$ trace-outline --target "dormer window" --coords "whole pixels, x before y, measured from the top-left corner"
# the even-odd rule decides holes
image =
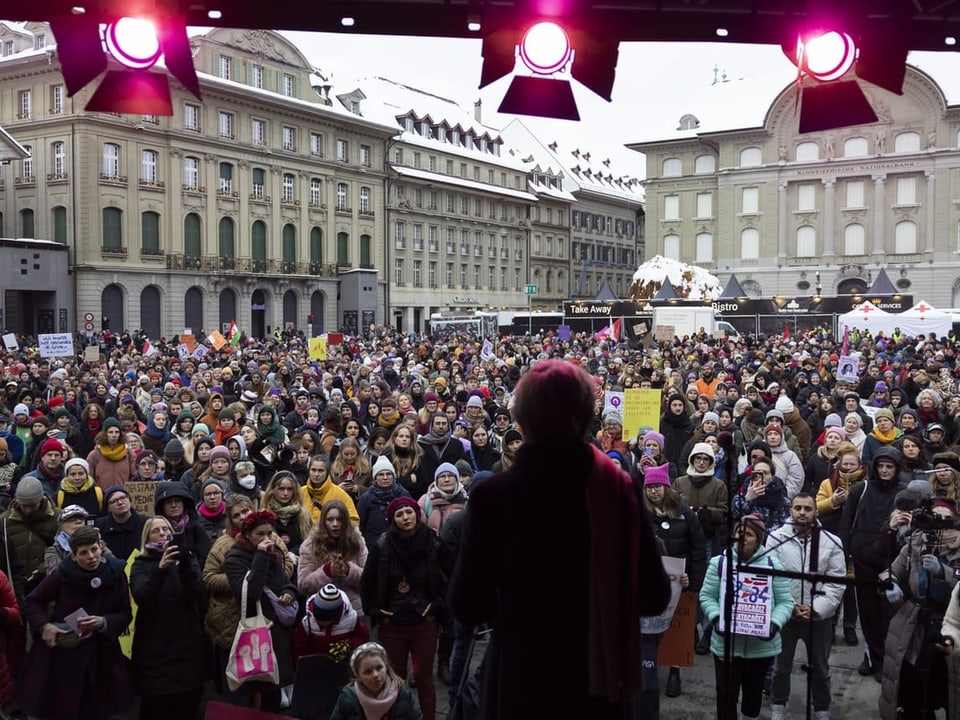
[[[450,142],[455,145],[460,145],[460,132],[454,128],[450,133]]]
[[[430,126],[428,121],[424,120],[420,122],[419,134],[424,137],[430,137]]]
[[[413,117],[405,117],[404,127],[405,131],[413,133],[415,129],[415,121]]]
[[[481,152],[487,152],[488,150],[487,137],[479,137],[479,148]]]

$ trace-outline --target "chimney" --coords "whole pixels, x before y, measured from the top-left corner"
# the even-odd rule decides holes
[[[477,123],[482,123],[482,101],[479,97],[474,104],[474,118]]]

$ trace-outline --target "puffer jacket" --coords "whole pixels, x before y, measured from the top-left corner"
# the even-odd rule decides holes
[[[773,548],[781,565],[788,570],[843,578],[846,574],[846,560],[843,547],[838,537],[819,527],[815,527],[807,534],[798,534],[794,525],[786,524],[770,533],[767,545]],[[844,595],[845,587],[842,583],[820,583],[817,587],[818,593],[813,596],[813,583],[798,579],[789,579],[791,593],[795,604],[811,605],[817,620],[833,617]],[[814,545],[818,550],[814,556]]]
[[[703,583],[706,567],[706,542],[698,518],[685,503],[681,503],[680,511],[675,519],[663,514],[650,514],[655,533],[663,542],[666,556],[684,558],[686,562],[686,571],[689,581],[688,592],[698,592]]]
[[[6,512],[0,515],[0,529],[6,541],[15,548],[16,554],[23,566],[25,575],[28,579],[33,573],[39,571],[41,579],[43,575],[45,549],[51,545],[58,531],[57,510],[53,503],[48,497],[44,497],[40,507],[34,514],[25,518],[22,513],[18,502],[14,501]]]

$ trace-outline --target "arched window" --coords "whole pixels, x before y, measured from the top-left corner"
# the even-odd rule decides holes
[[[218,251],[221,267],[225,269],[232,269],[234,265],[235,251],[235,225],[233,220],[227,216],[220,219],[218,229]]]
[[[123,289],[119,285],[111,283],[103,288],[101,295],[101,317],[106,318],[108,328],[116,332],[121,332],[126,327],[125,322],[125,299]]]
[[[756,147],[748,147],[740,151],[740,167],[754,167],[762,165],[762,153],[760,148]]]
[[[802,226],[797,229],[796,236],[796,253],[797,257],[812,257],[816,256],[816,231],[814,227],[810,226]]]
[[[676,260],[680,260],[680,237],[674,234],[671,234],[664,237],[664,243],[663,254],[665,258]]]
[[[284,327],[291,326],[296,327],[298,323],[298,310],[299,300],[295,291],[291,289],[286,291],[283,296],[282,306]]]
[[[108,207],[102,209],[102,218],[103,248],[107,250],[115,250],[119,251],[123,248],[122,237],[122,212],[119,208]]]
[[[153,255],[159,255],[161,251],[160,246],[160,215],[155,212],[147,211],[142,213],[141,218],[141,249],[144,254]]]
[[[21,225],[21,238],[35,238],[35,212],[31,209],[24,209],[20,211]]]
[[[662,177],[669,177],[680,176],[682,173],[682,166],[680,158],[666,158],[662,164]]]
[[[796,160],[799,162],[810,162],[819,160],[819,146],[816,142],[808,141],[797,144],[796,149]]]
[[[759,229],[753,228],[746,228],[741,231],[740,243],[741,241],[741,259],[759,259],[760,237]]]
[[[696,262],[713,262],[713,237],[711,233],[698,233],[696,236]]]
[[[195,213],[188,213],[184,218],[184,252],[187,258],[199,258],[202,254],[201,231],[202,224],[199,216]]]
[[[903,132],[895,135],[894,148],[894,152],[898,153],[915,152],[920,151],[920,137],[919,133],[913,132]]]
[[[868,143],[865,137],[854,137],[847,139],[844,143],[844,157],[865,157],[868,153]]]
[[[320,265],[323,261],[323,254],[322,250],[323,240],[323,236],[322,229],[318,227],[312,227],[310,233],[309,247],[310,251],[310,263]]]
[[[151,338],[157,338],[162,335],[161,328],[161,296],[158,288],[153,285],[148,285],[141,291],[140,298],[140,326],[147,336]]]
[[[865,229],[863,225],[858,223],[853,223],[848,225],[844,229],[844,255],[851,256],[861,255],[865,254]]]
[[[185,327],[189,327],[197,332],[204,327],[204,298],[203,291],[198,286],[191,286],[186,292],[184,298],[184,319]]]
[[[65,207],[57,206],[52,209],[53,240],[58,243],[63,244],[67,244],[67,211]]]
[[[345,232],[339,232],[337,235],[337,264],[341,266],[349,266],[349,235]]]
[[[360,267],[372,267],[371,250],[371,236],[367,234],[360,235]]]
[[[716,158],[712,155],[700,155],[695,160],[695,166],[694,170],[695,174],[709,174],[715,172],[716,168]]]
[[[253,272],[266,272],[267,246],[266,234],[267,232],[266,224],[262,221],[258,220],[253,223],[251,231],[252,254],[253,268]]]
[[[917,225],[911,221],[903,221],[896,224],[894,230],[894,254],[913,254],[917,252]]]
[[[297,262],[296,230],[293,224],[289,223],[283,226],[282,235],[282,256],[284,264],[293,264]]]

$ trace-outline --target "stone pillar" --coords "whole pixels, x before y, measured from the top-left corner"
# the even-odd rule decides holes
[[[872,176],[874,187],[874,197],[873,204],[874,216],[873,239],[873,249],[872,253],[875,255],[882,255],[886,253],[885,242],[885,215],[886,211],[885,202],[885,186],[886,174],[881,174]]]
[[[824,212],[822,254],[825,257],[830,257],[835,255],[836,228],[835,215],[835,202],[836,178],[826,178],[822,180],[825,189],[824,198]]]
[[[926,244],[924,252],[932,254],[935,250],[935,227],[936,223],[935,214],[935,199],[936,187],[935,182],[936,174],[934,170],[927,170],[925,173],[926,181],[925,222],[926,226],[925,230]]]
[[[778,260],[781,261],[787,257],[788,251],[788,200],[787,195],[788,183],[782,180],[778,185]]]

